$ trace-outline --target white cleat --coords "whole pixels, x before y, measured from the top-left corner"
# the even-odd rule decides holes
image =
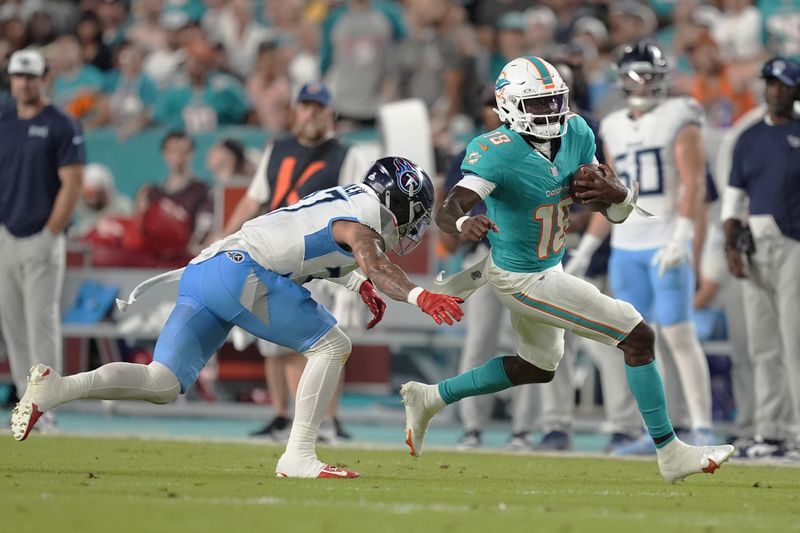
[[[284,453],[278,461],[275,472],[277,478],[295,478],[314,479],[333,478],[350,479],[357,478],[361,475],[357,472],[323,463],[313,456],[309,457],[294,457],[290,454]]]
[[[658,450],[658,461],[660,473],[668,483],[674,483],[685,478],[690,475],[701,473],[713,474],[723,463],[727,462],[734,453],[735,449],[730,445],[708,446],[690,446],[676,438],[663,448]]]
[[[411,455],[417,457],[421,455],[424,437],[433,416],[446,405],[439,394],[437,385],[428,385],[416,382],[409,382],[401,386],[400,392],[401,400],[405,406],[406,420],[406,443],[409,447]]]
[[[19,441],[25,440],[42,415],[57,404],[57,393],[60,376],[50,367],[42,364],[38,364],[31,367],[27,379],[27,387],[24,395],[12,411],[11,420],[11,428],[13,437]]]

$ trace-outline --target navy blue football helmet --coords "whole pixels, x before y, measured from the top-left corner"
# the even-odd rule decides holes
[[[639,41],[625,46],[617,65],[620,85],[625,93],[630,107],[637,111],[648,111],[657,105],[667,97],[669,89],[669,84],[667,76],[669,72],[669,65],[663,52],[659,46],[646,41]]]
[[[400,255],[405,255],[414,249],[420,242],[431,221],[434,198],[434,189],[431,179],[421,167],[408,159],[390,156],[379,159],[373,163],[367,172],[363,182],[376,193],[380,203],[392,216],[399,238],[396,244],[387,242],[387,246]]]

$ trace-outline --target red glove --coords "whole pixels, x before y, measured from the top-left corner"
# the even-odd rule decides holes
[[[464,314],[459,305],[465,301],[461,298],[452,296],[423,290],[418,297],[417,304],[421,310],[432,317],[437,324],[441,324],[444,320],[448,325],[453,325],[453,320],[459,321]]]
[[[359,287],[359,294],[364,302],[370,310],[373,316],[372,320],[366,325],[366,329],[371,329],[383,318],[386,308],[386,304],[379,294],[376,290],[373,283],[369,280],[365,280]]]

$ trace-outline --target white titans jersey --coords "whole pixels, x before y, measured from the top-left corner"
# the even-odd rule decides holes
[[[614,248],[636,250],[659,248],[665,244],[671,237],[677,215],[680,190],[680,179],[675,162],[674,144],[678,131],[691,123],[702,127],[703,111],[697,102],[691,98],[677,97],[667,99],[652,110],[636,120],[631,119],[627,108],[612,113],[601,121],[600,133],[616,173],[626,185],[631,186],[631,178],[637,179],[640,187],[637,205],[659,217],[653,220],[633,214],[624,223],[614,226],[611,243]]]
[[[372,189],[362,184],[355,184],[344,187],[335,187],[316,192],[287,207],[276,210],[246,222],[239,231],[208,246],[191,263],[198,263],[210,258],[224,250],[246,250],[253,259],[265,268],[302,284],[316,278],[321,279],[342,277],[358,267],[353,255],[337,243],[332,236],[332,224],[337,220],[349,220],[359,222],[371,228],[383,236],[388,249],[396,243],[396,229],[390,213],[382,207]]]

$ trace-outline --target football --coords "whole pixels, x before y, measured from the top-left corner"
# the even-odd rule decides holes
[[[601,203],[595,202],[584,204],[581,199],[576,196],[577,193],[585,192],[592,189],[588,187],[576,185],[576,181],[594,181],[608,175],[608,169],[602,165],[596,164],[586,164],[579,166],[570,179],[570,193],[575,203],[586,209],[593,211],[603,211],[611,204],[605,203]]]

